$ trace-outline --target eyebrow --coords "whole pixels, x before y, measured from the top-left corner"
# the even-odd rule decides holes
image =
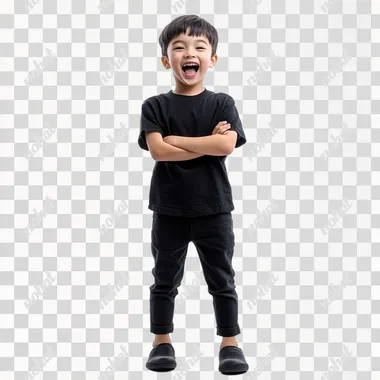
[[[171,44],[174,45],[176,43],[181,42],[185,42],[182,40],[176,40]],[[198,39],[195,41],[203,42],[207,44],[208,43],[204,40],[202,39]]]

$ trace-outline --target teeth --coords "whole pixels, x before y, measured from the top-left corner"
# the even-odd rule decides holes
[[[182,68],[184,71],[184,68],[189,67],[194,67],[196,71],[196,73],[199,69],[199,65],[195,63],[186,63],[188,64],[184,64]]]

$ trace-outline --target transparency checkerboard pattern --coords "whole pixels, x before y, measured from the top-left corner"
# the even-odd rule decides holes
[[[159,375],[144,368],[154,337],[149,331],[149,287],[153,282],[150,245],[152,214],[147,207],[153,159],[137,145],[141,104],[147,97],[174,89],[174,75],[162,67],[158,37],[164,26],[180,14],[197,14],[211,22],[219,32],[218,61],[203,82],[210,91],[229,93],[236,101],[248,142],[226,159],[233,189],[236,289],[239,295],[239,322],[243,333],[237,337],[251,369],[240,379],[315,379],[374,380],[380,378],[379,258],[380,146],[380,2],[340,0],[318,1],[237,0],[223,1],[95,1],[19,0],[0,3],[0,322],[0,376],[1,380],[38,379],[222,379],[217,367],[220,337],[217,337],[212,304],[193,243],[189,245],[185,275],[176,300],[173,340],[179,364],[175,371]]]

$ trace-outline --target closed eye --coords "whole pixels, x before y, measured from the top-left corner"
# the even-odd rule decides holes
[[[173,50],[182,49],[184,48],[178,47]],[[206,48],[200,47],[196,49],[203,49],[203,50]]]

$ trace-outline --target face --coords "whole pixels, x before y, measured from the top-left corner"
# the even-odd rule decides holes
[[[162,62],[165,68],[172,68],[177,83],[193,86],[201,81],[210,67],[213,68],[217,60],[217,55],[211,57],[212,47],[208,40],[205,36],[200,36],[198,37],[182,34],[172,39],[167,50],[168,57],[162,57]],[[187,74],[183,69],[184,62],[195,62],[199,65],[195,75],[193,70],[187,71]]]

